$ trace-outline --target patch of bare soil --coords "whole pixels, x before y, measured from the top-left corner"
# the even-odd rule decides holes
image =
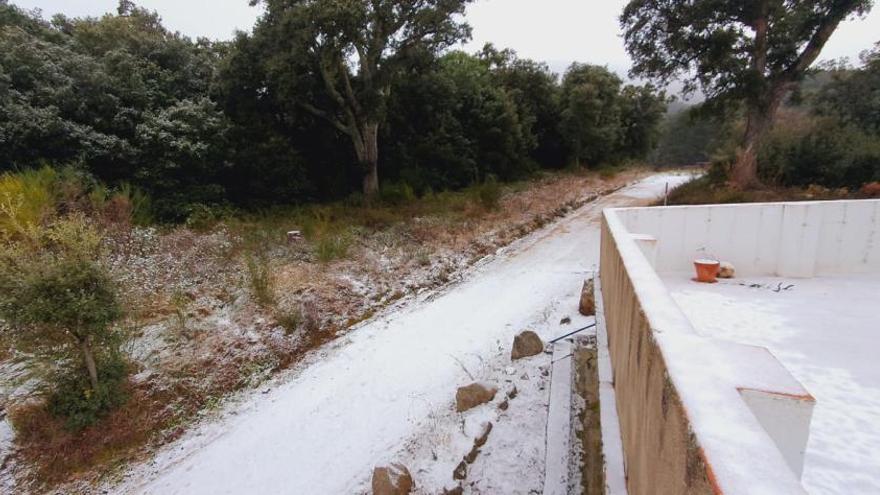
[[[112,255],[107,262],[123,290],[131,312],[124,325],[129,338],[125,348],[133,367],[130,402],[94,426],[76,434],[65,431],[61,422],[48,415],[40,400],[38,373],[21,365],[22,357],[6,350],[0,356],[0,427],[9,418],[16,429],[15,441],[6,448],[0,441],[0,490],[20,493],[53,490],[66,493],[88,492],[100,478],[117,473],[127,462],[148,457],[156,448],[180,436],[191,423],[217,407],[222,399],[236,391],[254,387],[297,362],[310,350],[340,336],[379,313],[417,295],[456,281],[467,267],[594,198],[642,177],[647,171],[629,170],[613,175],[559,173],[507,188],[497,208],[488,209],[475,202],[456,205],[454,215],[445,210],[403,206],[404,214],[377,222],[374,228],[368,220],[350,229],[350,246],[338,260],[320,262],[319,247],[310,237],[288,244],[282,230],[256,255],[238,230],[222,224],[205,233],[180,227],[169,230],[134,228],[107,234]],[[287,230],[302,228],[292,220]],[[267,277],[258,277],[261,265]]]

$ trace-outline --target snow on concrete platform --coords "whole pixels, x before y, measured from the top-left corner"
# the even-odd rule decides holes
[[[880,493],[877,475],[880,462],[876,432],[878,374],[871,366],[872,351],[877,349],[871,305],[880,301],[880,200],[846,201],[610,209],[604,212],[601,267],[612,365],[627,468],[627,483],[630,493],[683,492],[694,488],[728,494],[781,493],[841,493]],[[690,282],[694,259],[708,256],[732,262],[745,285],[696,286]],[[675,298],[661,278],[664,273],[673,290]],[[698,294],[686,293],[695,286]]]
[[[877,310],[880,303],[880,274],[861,274],[805,278],[751,277],[732,280],[723,280],[716,284],[698,284],[690,280],[691,273],[669,273],[661,275],[673,297],[700,334],[707,337],[766,347],[816,399],[806,453],[802,483],[811,494],[880,493],[880,366],[877,361],[880,348],[880,325],[877,318]]]

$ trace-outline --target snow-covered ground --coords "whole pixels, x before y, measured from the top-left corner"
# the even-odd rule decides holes
[[[816,399],[804,467],[803,484],[811,494],[855,494],[880,493],[880,367],[877,362],[880,345],[880,328],[877,317],[877,307],[880,302],[880,278],[877,274],[791,279],[757,277],[722,281],[711,285],[691,282],[688,274],[662,274],[673,297],[700,333],[711,337],[767,347],[807,389]]]
[[[484,455],[471,466],[482,482],[466,486],[466,493],[528,493],[542,486],[546,395],[541,383],[550,356],[542,355],[512,365],[508,359],[513,335],[529,327],[546,339],[561,335],[577,324],[561,325],[559,315],[576,312],[576,300],[583,278],[597,266],[599,243],[598,220],[602,207],[640,205],[687,179],[686,175],[655,176],[581,208],[564,219],[522,239],[468,273],[463,282],[439,294],[428,295],[405,308],[373,320],[311,356],[306,363],[274,386],[229,407],[221,419],[197,428],[161,452],[150,464],[136,469],[114,491],[157,494],[284,493],[332,494],[366,492],[373,465],[406,457],[417,463],[424,459],[417,454],[433,431],[436,450],[456,451],[457,439],[442,425],[458,424],[463,435],[472,436],[485,420],[501,424],[488,441],[505,444],[504,449],[495,444],[496,458],[506,452],[509,460],[491,465],[507,468],[490,468]],[[490,378],[501,387],[495,402],[460,415],[452,411],[456,388],[473,380]],[[431,466],[414,466],[414,481],[428,493],[444,482]],[[505,393],[515,384],[525,395],[511,400],[507,412],[497,408]]]

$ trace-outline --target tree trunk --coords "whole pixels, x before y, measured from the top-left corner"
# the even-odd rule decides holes
[[[734,187],[741,189],[745,189],[753,187],[759,184],[757,173],[758,148],[763,133],[767,126],[766,116],[761,115],[760,111],[750,110],[747,118],[745,134],[741,145],[736,151],[736,161],[731,172],[731,182]]]
[[[81,342],[81,345],[83,356],[89,375],[91,385],[93,390],[97,390],[98,386],[98,379],[96,365],[93,352],[91,345],[90,339],[87,335]]]
[[[378,194],[379,190],[378,165],[378,123],[369,123],[364,126],[362,137],[362,152],[358,158],[363,171],[363,193],[366,199],[372,199]]]
[[[788,88],[788,84],[779,84],[768,91],[767,97],[760,102],[751,103],[747,111],[746,128],[742,143],[736,151],[736,161],[731,172],[731,183],[735,188],[744,189],[755,187],[760,185],[757,172],[758,158],[758,151],[761,141],[766,133],[772,128],[775,117]]]

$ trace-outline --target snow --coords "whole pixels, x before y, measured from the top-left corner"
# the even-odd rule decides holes
[[[720,281],[716,284],[697,284],[689,280],[690,274],[663,274],[664,281],[676,301],[701,335],[719,339],[767,347],[816,399],[808,444],[802,482],[811,494],[880,493],[880,423],[876,419],[880,408],[880,369],[876,362],[880,329],[876,322],[876,306],[880,297],[880,275],[865,275],[829,276],[806,279],[760,277]]]
[[[372,468],[406,455],[408,446],[424,445],[426,437],[442,451],[466,453],[471,438],[486,420],[499,423],[489,436],[496,456],[480,455],[470,469],[468,493],[524,493],[540,489],[543,479],[544,433],[546,418],[547,387],[544,379],[550,356],[542,355],[511,364],[508,355],[514,334],[528,327],[546,340],[565,333],[557,315],[575,307],[583,277],[597,264],[599,241],[598,219],[601,208],[632,205],[660,195],[666,186],[687,180],[686,176],[662,175],[584,206],[564,219],[526,237],[490,261],[477,265],[461,284],[442,293],[430,295],[394,313],[374,319],[337,342],[319,350],[285,382],[229,408],[220,420],[195,429],[160,453],[150,465],[130,473],[128,480],[114,491],[169,494],[276,493],[354,493],[366,490]],[[475,379],[522,387],[523,395],[510,401],[510,410],[501,412],[496,405],[507,388],[500,388],[496,402],[459,415],[452,410],[455,389]],[[430,473],[441,473],[450,480],[454,463],[440,457],[431,465],[410,466],[417,486],[444,482]],[[459,423],[461,434],[449,434],[448,423]],[[506,375],[512,382],[499,383]],[[434,430],[436,438],[424,436]]]
[[[569,341],[563,340],[553,345],[553,361],[551,367],[552,382],[550,387],[549,410],[546,431],[546,443],[544,495],[563,495],[570,493],[569,482],[569,456],[572,448],[571,443],[572,384],[573,378],[572,361],[572,346]]]
[[[695,174],[689,173],[680,173],[678,174],[659,174],[648,178],[629,188],[626,193],[629,197],[650,200],[654,200],[660,198],[669,191],[693,178]]]
[[[6,458],[11,452],[12,442],[14,438],[14,431],[5,416],[5,413],[0,413],[0,465],[3,465]]]

